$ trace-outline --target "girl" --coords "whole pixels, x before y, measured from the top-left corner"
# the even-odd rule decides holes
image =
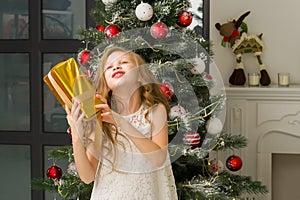
[[[86,184],[94,181],[94,185],[91,197],[92,200],[102,200],[106,199],[113,200],[117,199],[134,200],[177,200],[176,188],[167,148],[168,144],[168,133],[167,118],[169,110],[168,103],[166,99],[161,92],[159,84],[151,73],[147,69],[145,61],[138,55],[131,51],[127,51],[119,47],[111,47],[106,49],[99,64],[94,83],[97,91],[95,97],[100,99],[104,103],[95,105],[95,109],[101,109],[102,124],[98,126],[86,126],[85,114],[81,112],[80,103],[75,100],[71,110],[66,108],[68,122],[72,131],[72,139],[75,163],[80,177]]]

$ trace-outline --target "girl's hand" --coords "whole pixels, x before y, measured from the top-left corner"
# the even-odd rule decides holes
[[[85,115],[85,113],[81,111],[81,106],[79,102],[75,100],[74,101],[71,110],[66,106],[65,105],[65,109],[67,114],[67,120],[71,128],[72,132],[72,140],[75,139],[79,139],[80,132],[81,133],[83,133],[83,122]]]
[[[100,109],[101,114],[102,118],[102,121],[116,125],[116,123],[113,116],[112,111],[108,104],[107,105],[107,100],[99,94],[96,94],[95,97],[99,99],[104,103],[100,104],[96,104],[95,107],[96,109]]]

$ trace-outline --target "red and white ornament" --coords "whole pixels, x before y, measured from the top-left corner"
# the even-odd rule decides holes
[[[178,25],[182,26],[180,27],[185,27],[189,26],[192,22],[193,17],[191,13],[187,11],[181,11],[179,15],[178,21]]]
[[[87,66],[88,65],[90,60],[91,60],[92,56],[92,54],[90,50],[84,49],[86,50],[81,51],[78,55],[77,59],[79,63],[83,66]]]
[[[153,24],[150,29],[150,33],[152,37],[156,39],[160,39],[166,37],[166,36],[168,33],[168,28],[166,24],[162,22],[157,22]]]
[[[46,174],[49,179],[55,179],[59,180],[62,176],[62,170],[59,166],[55,165],[51,166],[47,169],[47,170]]]
[[[113,4],[117,2],[119,0],[102,0],[102,2],[106,5]]]
[[[103,32],[104,32],[105,28],[105,26],[101,25],[97,25],[96,28],[98,31]]]
[[[121,32],[121,28],[116,24],[111,24],[109,25],[105,28],[104,33],[106,38],[109,39],[117,35]]]
[[[237,171],[241,169],[243,163],[241,158],[239,156],[233,155],[229,157],[228,157],[226,161],[226,167],[231,171]]]
[[[147,21],[151,19],[153,15],[153,9],[151,5],[147,3],[143,3],[143,2],[137,6],[135,12],[137,18],[142,21]]]
[[[207,132],[210,134],[215,135],[221,133],[221,132],[223,128],[223,124],[220,119],[215,117],[211,117],[207,122],[206,127]]]
[[[76,163],[72,162],[68,164],[70,165],[67,166],[67,172],[70,174],[78,175],[77,169],[75,164]]]
[[[211,79],[212,81],[212,77],[209,73],[203,72],[202,75],[204,79],[205,77],[205,79],[210,81]]]
[[[215,159],[214,159],[210,161],[209,164],[209,171],[211,174],[215,174],[216,172],[221,173],[222,173],[224,169],[224,165],[221,160],[218,160],[218,161]]]
[[[161,86],[161,90],[163,94],[164,94],[167,99],[169,99],[173,96],[174,92],[174,90],[173,86],[169,83],[165,82],[166,83],[162,83]]]
[[[204,72],[205,70],[205,66],[206,68],[204,61],[200,58],[195,58],[194,57],[193,62],[196,64],[190,68],[191,73],[194,74],[200,74]]]
[[[183,116],[184,115],[187,113],[185,109],[181,106],[179,105],[175,105],[177,106],[173,106],[170,110],[170,118],[172,119]]]
[[[200,138],[201,140],[199,133],[196,131],[190,130],[192,131],[189,131],[185,133],[184,132],[183,142],[185,145],[192,146],[197,146],[200,142]]]

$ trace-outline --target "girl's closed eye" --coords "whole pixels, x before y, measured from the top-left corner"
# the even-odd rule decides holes
[[[113,67],[110,65],[106,67],[105,70],[105,71],[111,69]]]

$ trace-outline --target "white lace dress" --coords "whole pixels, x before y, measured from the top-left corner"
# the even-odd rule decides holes
[[[124,153],[124,148],[120,148],[123,152],[118,151],[115,163],[115,168],[113,171],[109,159],[103,156],[102,161],[98,168],[98,171],[95,178],[93,192],[92,190],[91,200],[178,200],[177,195],[175,182],[170,162],[169,156],[165,163],[162,167],[154,169],[150,162],[144,157],[134,145],[130,140],[123,139],[124,143],[127,141],[126,148],[126,153]],[[149,122],[145,118],[145,113],[147,110],[143,105],[137,112],[128,116],[123,117],[128,121],[138,130],[147,137],[151,137],[151,127]]]

